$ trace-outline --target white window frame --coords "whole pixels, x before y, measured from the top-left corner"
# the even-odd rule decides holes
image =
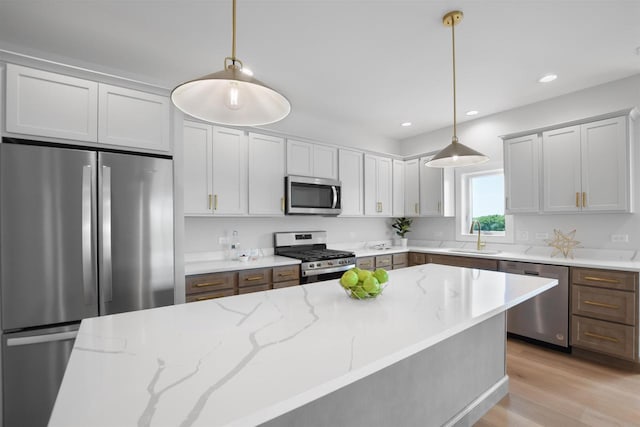
[[[465,167],[456,170],[456,196],[455,237],[457,241],[477,241],[477,231],[474,233],[469,233],[470,223],[470,218],[469,207],[471,203],[471,194],[469,190],[469,179],[478,176],[495,174],[500,173],[504,175],[504,171],[502,168],[482,169],[478,167]],[[514,243],[514,230],[513,215],[505,215],[505,230],[504,234],[493,234],[490,232],[481,231],[481,240],[485,242],[502,243]]]

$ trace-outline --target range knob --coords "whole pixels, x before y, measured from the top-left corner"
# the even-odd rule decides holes
[[[333,263],[332,261],[328,261],[327,263],[330,267],[331,265],[332,267]]]
[[[309,264],[309,268],[313,268],[314,266],[314,264]]]

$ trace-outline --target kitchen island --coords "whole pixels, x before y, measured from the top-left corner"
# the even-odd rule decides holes
[[[381,425],[420,425],[467,424],[474,421],[507,392],[508,380],[505,371],[505,310],[556,285],[556,280],[429,264],[389,272],[391,281],[380,298],[363,301],[348,298],[336,280],[200,302],[83,320],[51,418],[49,426],[208,426]]]

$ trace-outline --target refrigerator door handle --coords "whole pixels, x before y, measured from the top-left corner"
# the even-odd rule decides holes
[[[32,336],[12,338],[8,338],[6,344],[9,347],[43,343],[75,339],[79,331],[75,330],[76,331],[71,331],[49,334]]]
[[[103,304],[112,301],[112,255],[111,222],[111,167],[102,165],[102,178],[101,183],[102,187],[101,206],[102,211],[101,236],[102,258],[101,269],[101,295]]]
[[[93,257],[95,244],[93,226],[94,219],[93,204],[93,199],[94,177],[91,165],[84,165],[82,173],[82,264],[83,290],[85,304],[90,305],[95,304],[96,298],[96,289],[94,277],[94,267]]]

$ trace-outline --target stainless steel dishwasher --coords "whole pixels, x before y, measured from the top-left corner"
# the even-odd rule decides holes
[[[509,261],[499,261],[499,270],[508,273],[546,277],[558,280],[558,285],[529,300],[510,309],[507,314],[507,331],[512,334],[569,349],[569,267]]]

